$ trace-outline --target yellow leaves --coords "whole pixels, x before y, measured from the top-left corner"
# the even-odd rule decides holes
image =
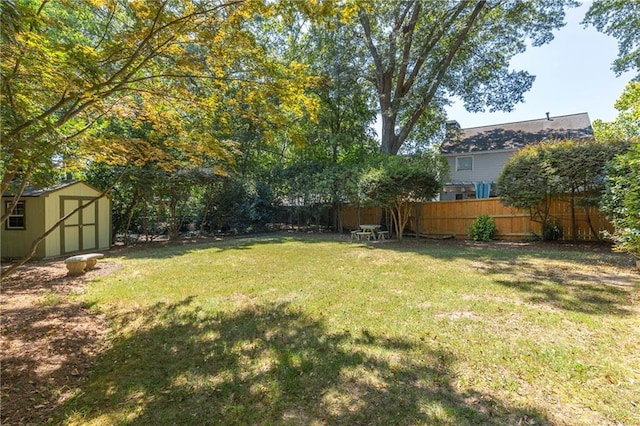
[[[275,138],[287,131],[292,142],[302,144],[305,136],[300,124],[316,120],[320,104],[308,91],[316,82],[308,76],[307,66],[297,60],[287,63],[279,53],[272,54],[260,42],[259,27],[281,19],[278,14],[289,13],[292,18],[302,14],[328,15],[336,12],[338,2],[331,0],[303,0],[230,2],[178,0],[90,0],[77,2],[66,0],[49,3],[41,16],[31,9],[28,22],[16,36],[16,42],[3,48],[1,67],[16,113],[24,121],[37,123],[22,133],[47,134],[34,144],[34,150],[42,145],[55,154],[73,152],[80,164],[95,161],[117,164],[131,163],[141,165],[151,162],[168,169],[202,162],[206,157],[219,158],[229,164],[238,146],[228,140],[241,128],[249,128],[254,135],[264,131],[266,139]],[[95,122],[105,123],[95,138],[79,141],[65,139],[86,127],[95,128]],[[46,120],[30,120],[45,114]],[[259,15],[260,22],[249,22]],[[3,104],[8,97],[2,92]]]
[[[372,10],[373,6],[371,2],[360,0],[347,0],[344,4],[340,11],[340,21],[345,24],[353,21],[357,18],[359,11],[363,9],[367,11]]]
[[[88,0],[91,5],[98,8],[102,7],[106,7],[110,9],[114,8],[114,1],[104,0]]]
[[[156,11],[151,8],[151,5],[155,2],[151,2],[146,0],[130,0],[129,4],[132,9],[137,17],[144,20],[147,19],[152,18]]]

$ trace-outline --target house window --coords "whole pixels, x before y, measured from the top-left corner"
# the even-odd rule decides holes
[[[9,217],[6,223],[7,229],[25,229],[25,201],[19,201],[16,205],[13,211]],[[7,201],[4,208],[8,211],[11,206],[11,202]]]
[[[469,171],[473,170],[473,157],[469,156],[465,157],[457,157],[456,160],[456,171]]]

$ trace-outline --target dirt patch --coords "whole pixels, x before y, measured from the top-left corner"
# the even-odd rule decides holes
[[[79,390],[86,378],[93,361],[103,347],[108,328],[104,317],[93,312],[86,306],[74,300],[73,296],[83,292],[87,281],[120,268],[120,264],[109,262],[99,262],[94,269],[80,277],[70,277],[62,260],[32,262],[2,282],[2,290],[0,294],[0,308],[2,312],[0,355],[2,359],[0,388],[2,404],[0,424],[5,425],[18,425],[39,424],[46,422],[53,410]]]

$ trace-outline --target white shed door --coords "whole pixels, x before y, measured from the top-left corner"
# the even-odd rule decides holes
[[[63,254],[80,251],[92,250],[98,247],[97,224],[97,207],[95,202],[74,214],[62,223],[61,228],[61,249]],[[91,199],[89,198],[61,197],[60,201],[61,205],[61,217],[65,216],[83,204],[87,204]]]

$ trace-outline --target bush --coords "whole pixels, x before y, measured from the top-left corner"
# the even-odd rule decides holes
[[[498,231],[493,218],[485,214],[478,216],[475,221],[471,224],[470,229],[470,237],[475,241],[491,241]]]
[[[635,143],[626,154],[618,156],[607,165],[606,190],[602,200],[601,207],[613,225],[615,230],[613,234],[606,233],[604,236],[612,239],[618,250],[625,251],[640,259],[640,184],[640,144]]]
[[[563,234],[563,230],[558,221],[554,222],[548,221],[544,224],[543,231],[543,239],[549,241],[556,241],[562,239]]]

